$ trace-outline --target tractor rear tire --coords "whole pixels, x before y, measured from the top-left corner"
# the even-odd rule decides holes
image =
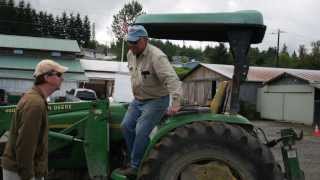
[[[282,180],[283,176],[270,150],[255,137],[251,135],[240,126],[217,122],[201,121],[203,122],[194,122],[178,128],[171,132],[159,141],[142,164],[141,170],[138,176],[138,180],[172,180],[201,179],[205,180],[214,178],[216,179],[256,180]],[[214,172],[222,168],[224,172],[220,173],[220,177],[217,177],[220,172]],[[218,168],[209,168],[218,164]],[[232,175],[226,179],[228,173]],[[200,169],[198,171],[193,169]]]

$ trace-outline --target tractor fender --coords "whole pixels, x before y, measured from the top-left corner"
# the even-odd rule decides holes
[[[154,147],[161,139],[163,137],[175,129],[184,125],[199,121],[210,121],[223,122],[229,124],[235,124],[241,126],[250,131],[252,131],[254,127],[252,123],[246,118],[238,114],[224,114],[204,113],[195,113],[191,114],[183,114],[169,117],[165,122],[155,128],[153,132],[151,133],[150,137],[150,141],[148,146],[144,154],[142,161],[143,162]]]

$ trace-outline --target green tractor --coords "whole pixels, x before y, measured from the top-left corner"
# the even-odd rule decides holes
[[[207,180],[211,179],[224,180],[304,180],[304,172],[300,169],[296,150],[293,146],[296,140],[303,138],[290,129],[282,130],[280,139],[270,141],[259,140],[258,132],[249,120],[238,114],[240,108],[239,103],[239,97],[240,83],[246,79],[249,66],[247,60],[247,54],[251,44],[260,43],[263,39],[266,27],[263,23],[262,15],[256,11],[239,11],[232,13],[186,14],[147,14],[139,16],[134,23],[145,26],[151,38],[182,40],[190,40],[228,42],[234,59],[235,65],[232,87],[230,109],[228,113],[219,114],[211,112],[208,108],[199,107],[185,108],[176,115],[164,118],[151,134],[149,145],[145,152],[137,177],[126,177],[118,173],[117,169],[125,164],[127,157],[123,138],[120,129],[120,125],[128,104],[120,103],[111,103],[104,101],[95,101],[54,103],[49,105],[49,124],[50,128],[49,137],[49,179],[89,179],[100,180],[104,179],[123,180],[129,179],[150,180]],[[15,110],[15,106],[2,106],[0,110],[0,153],[3,149],[7,132],[9,128],[11,116]],[[283,161],[284,173],[269,149],[278,143],[282,142]]]

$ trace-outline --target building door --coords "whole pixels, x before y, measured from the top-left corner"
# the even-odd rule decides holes
[[[217,84],[216,81],[212,81],[211,92],[211,98],[213,99],[216,93],[216,87],[217,89],[216,84]]]
[[[285,86],[281,85],[276,86],[272,86],[264,87],[261,95],[260,106],[261,117],[267,119],[279,120],[283,120],[292,122],[296,122],[311,125],[314,121],[314,114],[315,110],[314,109],[315,105],[314,101],[315,97],[314,96],[313,89],[308,86],[299,86],[293,86],[295,85]]]

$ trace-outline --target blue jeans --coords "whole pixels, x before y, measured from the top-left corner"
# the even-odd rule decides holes
[[[134,100],[130,103],[129,107],[121,124],[122,133],[123,133],[127,146],[130,156],[130,165],[134,168],[138,168],[143,157],[146,148],[149,142],[149,135],[153,129],[161,119],[167,110],[169,103],[169,96],[163,96],[163,97],[156,99],[144,101]]]

